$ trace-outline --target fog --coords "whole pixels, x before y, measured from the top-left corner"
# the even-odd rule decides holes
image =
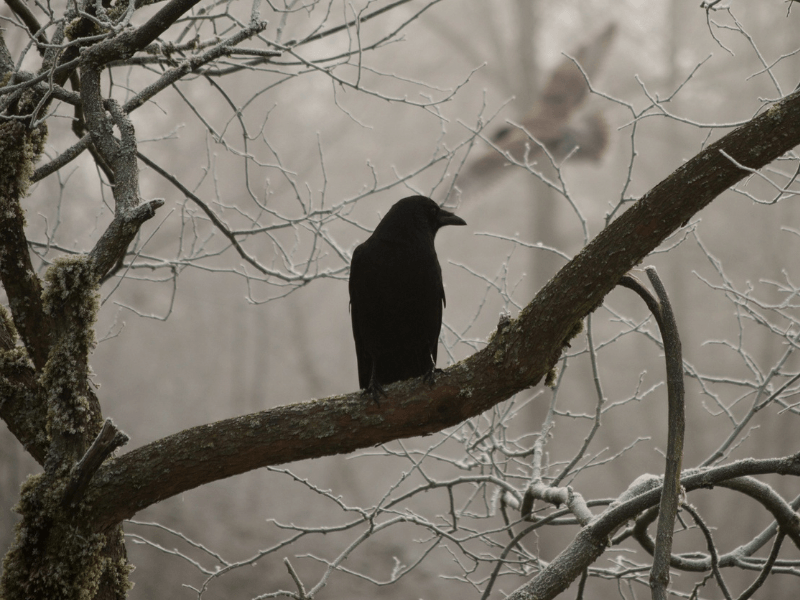
[[[444,0],[412,18],[427,3],[413,2],[360,25],[364,47],[410,20],[396,39],[334,68],[312,69],[313,61],[354,48],[356,32],[327,37],[298,51],[308,65],[263,67],[216,78],[187,77],[132,115],[141,151],[203,200],[237,236],[243,248],[265,271],[246,261],[197,206],[161,175],[140,162],[142,198],[164,197],[167,203],[142,229],[127,260],[134,264],[104,283],[92,369],[103,412],[132,438],[121,454],[191,426],[357,389],[356,364],[348,311],[347,260],[396,200],[417,193],[432,197],[467,220],[468,227],[442,229],[436,241],[447,297],[438,366],[444,368],[483,347],[504,312],[513,315],[614,216],[711,142],[761,111],[764,101],[792,91],[800,79],[800,57],[790,54],[800,47],[799,13],[780,2],[732,3],[732,12],[706,12],[695,2],[530,2],[476,2]],[[684,468],[698,465],[728,437],[732,420],[751,400],[743,380],[764,382],[788,346],[774,329],[792,329],[797,314],[791,302],[800,228],[795,196],[767,206],[731,190],[699,214],[646,261],[656,267],[673,302],[687,363],[721,384],[720,390],[687,375],[687,426]],[[346,506],[374,506],[411,465],[378,449],[281,466],[293,474],[263,469],[201,487],[150,507],[134,517],[181,533],[232,562],[245,560],[288,536],[270,520],[310,527],[346,522],[350,516],[298,479],[341,498]],[[617,288],[591,318],[606,406],[612,405],[587,453],[599,462],[620,455],[613,462],[581,473],[570,485],[591,498],[617,497],[639,473],[662,473],[667,430],[662,352],[637,331],[649,312],[630,291]],[[556,67],[612,24],[617,26],[606,57],[591,78],[592,89],[571,119],[599,113],[607,126],[607,144],[597,161],[568,156],[553,166],[544,154],[532,157],[530,169],[505,164],[486,177],[471,177],[469,167],[489,152],[493,132],[524,120]],[[29,238],[53,244],[40,268],[60,252],[89,250],[112,218],[111,196],[87,154],[33,187],[26,207]],[[126,523],[128,558],[136,566],[130,598],[194,598],[207,576],[170,550],[177,548],[214,571],[210,557],[163,529]],[[301,577],[316,583],[325,566],[301,555],[336,556],[356,537],[352,532],[307,539],[211,581],[202,598],[250,598],[295,586],[281,559],[287,555]],[[332,574],[319,598],[436,598],[480,595],[458,577],[447,552],[423,562],[393,586],[381,587],[342,571]],[[555,428],[547,448],[554,472],[573,456],[588,432],[598,395],[584,335],[577,340],[558,392],[570,417]],[[347,559],[345,567],[385,581],[398,561],[408,565],[421,553],[420,532],[406,526],[373,539]],[[767,513],[742,508],[738,495],[691,495],[715,528],[716,540],[727,552],[770,523]],[[796,452],[796,412],[770,408],[728,458],[779,456]],[[0,429],[0,494],[6,507],[15,503],[23,478],[39,469],[5,428]],[[539,432],[553,392],[541,385],[517,395],[508,435]],[[529,540],[543,560],[551,560],[576,533],[575,526],[541,530]],[[300,39],[324,18],[323,6],[286,17],[282,39]],[[746,296],[786,307],[770,330],[742,305]],[[123,101],[153,74],[120,69],[109,87]],[[51,127],[48,151],[53,156],[73,142],[67,118]],[[773,578],[764,598],[794,598],[796,584],[785,575]],[[345,21],[368,4],[331,2],[330,27]],[[756,175],[738,187],[767,203],[777,192]],[[283,20],[264,5],[265,36],[273,40]],[[388,444],[388,449],[426,449],[434,442],[425,437]],[[447,500],[432,491],[409,504],[422,511]],[[15,515],[0,520],[1,547],[9,547]],[[767,480],[790,499],[797,495],[796,481]],[[509,593],[527,578],[509,575],[492,594]],[[784,375],[797,371],[793,356],[779,368]],[[431,473],[446,478],[448,464],[430,465]],[[310,210],[319,211],[314,227],[301,219]],[[596,588],[616,598],[616,582]],[[458,455],[452,439],[440,451]],[[706,550],[702,541],[677,550]],[[249,6],[230,9],[246,20]],[[738,532],[724,529],[734,513]]]

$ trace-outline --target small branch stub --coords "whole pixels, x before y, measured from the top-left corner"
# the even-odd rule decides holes
[[[99,281],[103,278],[125,254],[129,245],[136,235],[143,223],[154,216],[157,209],[164,205],[164,199],[157,198],[139,206],[123,215],[115,217],[89,254],[95,265],[95,273]]]
[[[62,508],[78,502],[91,479],[106,458],[116,449],[126,444],[130,439],[128,435],[118,429],[111,420],[107,418],[101,430],[85,454],[73,469],[72,477],[66,487],[62,501]]]

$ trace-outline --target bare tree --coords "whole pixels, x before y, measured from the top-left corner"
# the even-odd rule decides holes
[[[458,173],[488,124],[485,109],[451,141],[444,109],[477,75],[468,67],[451,86],[436,86],[380,66],[380,53],[394,55],[409,28],[440,2],[253,2],[250,6],[212,2],[36,4],[36,10],[13,0],[0,50],[1,94],[0,274],[8,305],[0,321],[0,415],[17,441],[42,469],[21,487],[15,538],[4,559],[0,592],[3,598],[123,598],[128,594],[130,570],[122,524],[151,505],[213,482],[264,467],[342,514],[311,525],[272,521],[284,537],[247,560],[231,560],[165,525],[131,521],[129,538],[186,560],[202,574],[196,597],[245,566],[293,551],[283,562],[292,590],[278,583],[257,597],[313,598],[334,574],[344,573],[380,586],[394,584],[430,560],[451,559],[445,575],[487,598],[504,585],[518,587],[511,598],[553,598],[573,584],[582,598],[590,577],[622,587],[649,586],[657,599],[671,593],[696,598],[712,576],[725,597],[732,597],[724,570],[759,573],[737,596],[747,598],[774,574],[798,575],[798,560],[779,556],[785,536],[800,549],[799,500],[767,484],[771,475],[800,476],[799,455],[733,458],[757,419],[771,410],[773,420],[797,416],[797,289],[788,270],[783,281],[769,281],[778,298],[736,285],[695,228],[694,216],[730,188],[758,204],[779,205],[797,197],[800,91],[789,92],[781,68],[797,48],[768,60],[730,7],[707,6],[696,15],[722,50],[729,34],[750,48],[773,86],[771,97],[740,122],[714,126],[671,112],[669,102],[693,79],[696,69],[665,99],[641,86],[645,107],[606,94],[583,69],[590,92],[626,113],[631,149],[625,182],[594,236],[565,176],[571,154],[556,157],[523,127],[514,133],[538,151],[502,154],[507,166],[541,180],[570,206],[580,227],[577,254],[506,236],[503,243],[557,254],[566,264],[531,301],[517,302],[508,278],[470,273],[509,308],[488,340],[475,340],[468,326],[447,325],[442,342],[453,363],[431,387],[418,379],[387,386],[388,398],[377,406],[357,392],[282,406],[192,427],[118,454],[128,439],[108,417],[89,364],[98,312],[121,289],[168,289],[165,311],[139,314],[166,320],[176,303],[179,277],[236,277],[256,304],[347,278],[352,236],[369,228],[356,211],[371,197],[413,190],[450,201],[458,196]],[[295,123],[274,122],[270,93],[302,77],[315,82],[345,118],[343,127],[360,127],[371,102],[388,103],[399,117],[411,109],[439,126],[425,156],[393,168],[370,164],[346,184],[327,175],[339,157],[326,154],[322,135],[312,150],[290,142],[319,98],[306,94],[294,97]],[[641,435],[607,455],[595,445],[611,415],[629,411],[660,387],[635,374],[632,393],[613,397],[604,390],[603,354],[638,336],[651,353],[665,353],[669,418],[664,471],[625,473],[624,492],[602,496],[602,484],[578,487],[576,480],[614,464],[642,441]],[[736,312],[739,336],[719,344],[740,359],[743,374],[708,374],[681,353],[682,316],[654,268],[645,270],[655,294],[629,273],[654,253],[670,256],[693,239],[714,270],[706,285]],[[360,459],[401,466],[373,505],[357,506],[279,464],[361,450]],[[698,152],[639,198],[631,193],[640,128],[655,116],[708,133]],[[744,537],[734,551],[720,553],[718,535],[687,497],[694,489],[725,488],[755,500],[770,518],[763,530]],[[387,532],[411,526],[420,544],[386,572],[350,569],[345,562]],[[692,393],[711,404],[717,444],[687,469],[684,396]],[[526,391],[543,380],[551,390],[540,431],[519,430],[513,416],[540,394]],[[615,307],[606,297],[620,284],[638,293],[658,327]],[[767,366],[755,360],[743,341],[752,324],[784,350]],[[551,558],[529,541],[547,526],[579,528]],[[571,405],[567,382],[582,362],[590,375],[589,410]],[[151,540],[150,530],[179,539],[190,550],[170,551]],[[670,570],[700,574],[686,587],[670,582]],[[321,536],[342,542],[331,556],[314,549]],[[317,181],[298,173],[293,164],[317,163]],[[200,125],[177,137],[178,114]],[[555,175],[545,177],[533,154]],[[142,199],[160,189],[167,198]],[[655,540],[647,530],[658,519]]]

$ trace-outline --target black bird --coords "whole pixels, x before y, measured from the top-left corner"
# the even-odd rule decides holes
[[[359,386],[377,402],[385,384],[423,375],[433,379],[445,296],[440,265],[435,251],[434,238],[439,228],[448,225],[467,225],[464,220],[441,208],[432,200],[423,196],[411,196],[394,204],[367,240],[356,248],[352,257],[349,283],[351,319],[358,363]]]

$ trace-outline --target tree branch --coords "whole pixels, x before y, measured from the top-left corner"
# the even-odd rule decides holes
[[[4,307],[0,304],[0,417],[8,426],[11,432],[39,464],[44,464],[46,449],[40,434],[46,427],[46,407],[37,401],[40,390],[36,372],[24,349],[17,347],[17,335],[10,316]]]
[[[111,419],[106,419],[102,428],[92,444],[74,468],[71,478],[66,487],[62,501],[62,507],[67,507],[82,497],[83,492],[93,476],[106,458],[116,449],[129,441],[129,437],[115,426]]]
[[[788,503],[767,485],[751,477],[739,477],[720,482],[715,485],[744,493],[762,504],[776,520],[750,541],[720,557],[719,566],[723,568],[738,566],[744,557],[751,557],[776,535],[785,535],[787,531],[792,532],[796,545],[800,540],[800,525],[794,513],[800,501],[796,498],[793,503]],[[655,550],[655,541],[647,534],[647,528],[655,520],[659,508],[654,506],[637,517],[635,525],[630,532],[646,552],[653,555]],[[670,558],[670,567],[682,571],[699,572],[708,571],[711,567],[711,556],[690,556],[673,554]],[[615,544],[621,542],[624,537],[618,536],[613,540]]]
[[[51,330],[50,318],[45,314],[42,302],[42,283],[33,268],[25,234],[25,217],[20,201],[27,190],[29,171],[37,143],[32,141],[34,134],[42,138],[41,132],[29,132],[23,123],[16,121],[6,121],[0,127],[0,161],[3,165],[3,175],[0,179],[0,258],[0,279],[5,290],[17,330],[36,368],[40,369],[44,367],[50,347],[49,334]]]
[[[92,141],[98,152],[114,173],[114,186],[115,214],[114,219],[90,253],[98,281],[117,263],[144,222],[154,216],[156,210],[164,204],[164,200],[156,199],[139,206],[138,167],[136,158],[137,146],[133,124],[115,100],[111,99],[104,102],[100,92],[101,70],[91,61],[82,67],[81,95],[87,127],[91,133]],[[120,141],[113,136],[112,120],[120,132]],[[106,117],[106,109],[110,114],[110,119]]]
[[[691,516],[705,537],[711,564],[711,569],[716,581],[726,600],[733,600],[728,590],[719,568],[719,556],[710,531],[698,512],[690,505],[686,504],[684,508]],[[663,597],[666,597],[666,587],[663,588]]]
[[[654,600],[666,600],[670,578],[669,573],[674,524],[680,501],[680,480],[684,441],[685,427],[683,365],[681,344],[676,322],[666,291],[654,267],[649,266],[645,270],[658,298],[654,297],[634,278],[627,274],[620,280],[620,284],[633,290],[643,299],[653,314],[659,326],[664,346],[667,377],[668,401],[668,440],[663,487],[664,491],[661,498],[654,559],[650,577],[650,583]]]
[[[102,279],[115,265],[126,252],[129,245],[138,232],[142,224],[154,216],[157,209],[164,205],[164,199],[154,199],[123,214],[115,217],[89,254],[94,262],[94,268],[98,279]]]
[[[261,467],[346,452],[394,440],[438,431],[477,415],[510,396],[537,383],[553,367],[581,319],[597,307],[619,279],[692,216],[728,188],[748,174],[721,155],[720,149],[750,168],[761,168],[800,143],[800,92],[796,92],[710,146],[676,170],[603,231],[572,260],[536,296],[518,318],[496,333],[487,347],[443,372],[432,390],[418,379],[387,386],[388,399],[379,409],[361,398],[360,392],[286,406],[188,429],[133,451],[102,466],[92,485],[100,527],[109,527],[149,505],[194,487]]]
[[[22,0],[6,0],[6,2],[11,9],[23,22],[28,29],[32,37],[34,36],[37,41],[41,43],[47,43],[47,38],[40,24],[34,15]]]
[[[582,529],[572,541],[548,566],[529,582],[508,596],[506,600],[532,600],[536,598],[554,598],[580,576],[583,570],[598,558],[604,551],[614,530],[643,511],[658,504],[662,490],[660,486],[620,504],[612,505],[588,526]],[[800,454],[782,458],[758,460],[746,459],[716,468],[696,471],[685,475],[680,482],[688,492],[701,488],[723,484],[729,480],[748,475],[771,473],[788,474],[800,476]],[[787,532],[796,544],[800,543],[800,532],[796,524],[791,532]]]
[[[89,61],[99,67],[111,61],[128,58],[143,49],[161,35],[181,17],[195,6],[201,0],[171,0],[142,25],[132,30],[127,30],[85,49],[81,57],[83,61]]]

